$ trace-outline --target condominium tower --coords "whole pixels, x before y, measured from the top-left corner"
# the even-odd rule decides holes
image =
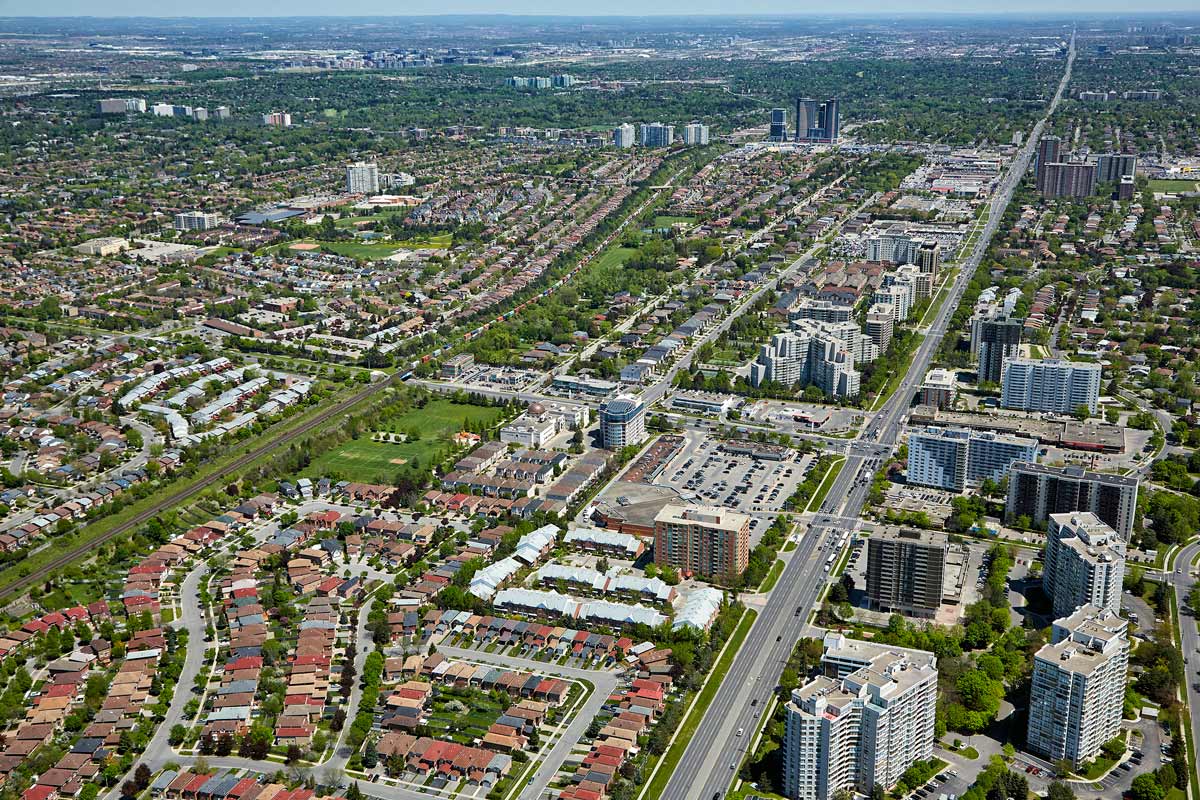
[[[1125,544],[1112,528],[1090,512],[1051,514],[1048,521],[1042,581],[1044,593],[1052,600],[1054,617],[1067,617],[1082,605],[1091,605],[1119,612],[1125,560]]]
[[[999,482],[1005,477],[1013,463],[1036,460],[1038,444],[1036,440],[986,431],[975,431],[963,428],[930,427],[910,433],[908,444],[907,479],[910,484],[960,492],[969,484],[976,485],[988,479]]]
[[[1058,619],[1053,623],[1050,643],[1035,653],[1030,691],[1027,747],[1050,762],[1066,760],[1076,766],[1096,756],[1104,744],[1120,733],[1129,653],[1127,622],[1110,609],[1084,605],[1067,617]]]
[[[346,171],[346,193],[373,195],[378,193],[380,189],[380,182],[378,166],[373,162],[356,162],[347,166]]]
[[[599,425],[603,447],[610,450],[620,450],[627,446],[640,444],[645,437],[645,404],[634,395],[618,395],[617,397],[603,401],[599,409]]]
[[[624,123],[614,128],[612,136],[614,146],[620,148],[632,148],[636,141],[636,132],[634,126],[628,123]]]
[[[1101,365],[1097,363],[1075,362],[1059,359],[1010,358],[1004,362],[1002,377],[1001,406],[1010,409],[1071,414],[1082,406],[1092,415],[1097,414],[1101,382]]]
[[[1138,478],[1108,473],[1092,473],[1075,466],[1054,467],[1032,463],[1014,463],[1010,472],[1008,495],[1005,510],[1005,520],[1010,523],[1022,516],[1028,517],[1031,523],[1039,526],[1047,523],[1050,515],[1058,513],[1091,512],[1113,529],[1123,541],[1128,542],[1132,531],[1137,502]]]
[[[732,582],[745,570],[748,561],[750,517],[721,507],[709,506],[684,506],[668,504],[659,511],[654,520],[654,559],[656,564],[670,566],[705,577]]]
[[[997,313],[973,317],[970,322],[971,338],[971,351],[978,361],[977,381],[998,384],[1002,381],[1004,361],[1019,355],[1024,325],[1024,320]]]
[[[871,609],[929,618],[935,615],[942,601],[946,544],[931,534],[915,530],[899,529],[872,535],[867,544],[866,593]]]
[[[796,131],[795,138],[796,142],[837,143],[840,133],[840,121],[839,100],[834,98],[823,101],[805,98],[796,100]]]
[[[937,695],[936,659],[928,653],[857,642],[854,650],[863,652],[865,664],[841,676],[822,675],[794,690],[787,705],[783,746],[783,794],[794,800],[829,800],[842,790],[869,793],[876,784],[891,788],[914,762],[933,757]]]

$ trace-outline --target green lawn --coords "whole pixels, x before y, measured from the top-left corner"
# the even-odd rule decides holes
[[[819,511],[822,503],[827,495],[840,472],[845,460],[844,456],[837,456],[828,467],[826,474],[811,498],[806,509],[815,511]]]
[[[620,266],[635,253],[638,251],[634,248],[615,246],[607,249],[595,260],[593,266],[598,269],[609,269]]]
[[[677,223],[695,224],[696,218],[688,216],[664,215],[658,215],[653,220],[651,227],[656,228],[663,228],[671,226]]]
[[[761,593],[769,592],[775,585],[783,570],[784,566],[783,561],[776,559],[771,569],[763,581],[758,590]]]
[[[428,467],[452,446],[450,438],[463,428],[465,422],[490,426],[496,423],[502,412],[497,408],[458,404],[446,399],[430,400],[423,409],[415,409],[382,425],[383,431],[399,433],[420,432],[419,440],[396,443],[371,441],[369,433],[318,456],[305,471],[310,477],[322,475],[371,483],[391,481],[402,464],[418,460],[422,467]]]
[[[443,690],[439,692],[438,698],[433,701],[428,726],[440,738],[448,738],[461,744],[469,744],[482,737],[505,709],[485,693],[477,691]],[[452,701],[456,701],[469,709],[467,713],[457,713],[446,706]]]
[[[1192,180],[1152,179],[1148,181],[1148,188],[1153,192],[1166,193],[1174,193],[1181,192],[1200,191],[1198,182]]]

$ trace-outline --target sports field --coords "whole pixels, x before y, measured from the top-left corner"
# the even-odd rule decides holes
[[[1148,186],[1151,191],[1161,193],[1170,193],[1193,192],[1200,191],[1200,182],[1195,180],[1179,179],[1152,179],[1148,181]]]
[[[419,432],[419,440],[395,443],[373,441],[369,434],[345,443],[315,458],[304,472],[310,477],[327,476],[339,479],[373,483],[389,483],[402,466],[416,461],[422,469],[428,469],[452,447],[451,438],[469,421],[477,429],[480,424],[491,426],[500,418],[501,409],[470,405],[456,404],[444,399],[431,400],[423,409],[415,409],[382,425],[381,431],[391,433]]]

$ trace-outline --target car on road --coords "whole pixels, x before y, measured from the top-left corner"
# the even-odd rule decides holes
[[[739,737],[743,736],[744,730],[743,728],[742,728],[738,728],[735,735]]]

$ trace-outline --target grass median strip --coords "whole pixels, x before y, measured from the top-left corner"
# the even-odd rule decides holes
[[[837,456],[830,464],[823,480],[810,500],[806,510],[819,511],[820,507],[831,488],[845,462],[845,456]]]
[[[759,593],[765,593],[770,591],[774,586],[778,580],[783,570],[784,566],[783,561],[776,559],[771,569],[758,589]]]
[[[757,615],[755,610],[747,609],[705,683],[693,702],[672,743],[659,762],[649,785],[641,797],[645,800],[656,800],[662,793],[729,670],[738,651],[744,642]]]

